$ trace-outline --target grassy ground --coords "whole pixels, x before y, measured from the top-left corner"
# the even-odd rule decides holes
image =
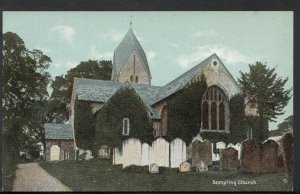
[[[189,173],[180,173],[175,169],[162,168],[160,174],[151,174],[147,171],[147,167],[135,167],[123,170],[120,165],[114,166],[111,165],[112,161],[96,159],[98,160],[82,161],[70,161],[48,162],[41,162],[40,166],[46,170],[50,174],[74,191],[286,191],[291,190],[291,182],[286,183],[282,180],[286,177],[282,171],[272,174],[255,175],[251,174],[243,174],[240,172],[210,171],[201,173],[193,171]],[[222,185],[216,185],[212,183],[215,181],[228,181],[236,181],[236,187],[232,184]],[[238,184],[238,180],[256,182],[256,184]]]

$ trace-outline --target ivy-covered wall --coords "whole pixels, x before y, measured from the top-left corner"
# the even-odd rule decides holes
[[[76,99],[75,103],[74,128],[75,132],[76,146],[81,149],[90,150],[92,150],[93,140],[94,142],[95,130],[95,122],[92,111],[91,104],[93,102],[85,101],[80,101]]]
[[[246,125],[252,128],[252,138],[258,141],[261,141],[261,139],[265,140],[266,139],[269,137],[268,122],[267,120],[264,120],[263,123],[264,128],[262,129],[260,129],[260,117],[251,116],[247,116],[246,119]],[[264,137],[261,137],[262,136]]]
[[[134,90],[130,88],[125,88],[120,90],[111,98],[109,102],[102,107],[99,111],[95,113],[95,140],[93,152],[97,153],[97,151],[101,145],[107,145],[111,147],[122,147],[122,141],[128,138],[137,138],[144,142],[151,143],[153,140],[153,129],[149,118],[147,109],[141,100],[136,94]],[[123,136],[123,119],[128,117],[130,125],[130,129],[129,136]]]
[[[178,92],[167,101],[168,109],[168,128],[166,138],[168,141],[172,141],[175,138],[180,138],[188,144],[191,142],[193,137],[196,136],[199,131],[201,124],[201,105],[202,97],[205,92],[207,87],[206,80],[204,76],[200,80],[192,83],[188,86],[182,90]]]

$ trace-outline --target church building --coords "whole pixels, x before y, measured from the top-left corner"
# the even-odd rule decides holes
[[[200,131],[224,133],[230,134],[230,116],[229,101],[231,97],[241,92],[239,86],[218,56],[214,52],[204,60],[167,84],[163,86],[155,86],[151,85],[152,77],[146,55],[144,51],[131,28],[130,28],[114,52],[112,74],[111,80],[96,80],[80,78],[74,78],[73,88],[70,106],[70,111],[69,124],[59,124],[49,123],[45,124],[46,154],[46,160],[65,159],[74,159],[76,156],[76,148],[80,148],[76,140],[78,136],[76,129],[76,102],[90,102],[90,110],[95,116],[96,120],[98,112],[105,108],[116,94],[124,88],[130,88],[145,108],[151,127],[151,135],[153,138],[166,136],[168,129],[168,103],[167,99],[188,85],[196,81],[200,80],[202,75],[206,76],[207,89],[201,100],[201,106],[202,114]],[[129,118],[125,115],[117,121],[119,127],[113,134],[124,138],[129,137],[132,132],[131,127],[134,118]],[[111,136],[101,133],[101,136],[105,136],[108,142]],[[93,134],[97,139],[97,132]],[[97,126],[103,123],[96,122]]]

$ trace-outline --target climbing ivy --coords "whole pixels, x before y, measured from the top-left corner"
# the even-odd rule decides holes
[[[186,142],[187,144],[192,141],[192,138],[197,135],[201,126],[201,105],[202,97],[205,92],[207,87],[205,75],[202,75],[200,80],[195,81],[183,89],[176,93],[167,101],[168,109],[168,128],[167,132],[166,139],[170,141],[175,138],[180,138]]]
[[[95,123],[92,111],[91,104],[93,102],[86,101],[82,101],[76,100],[75,103],[75,107],[74,128],[75,132],[76,146],[79,148],[87,150],[91,150],[92,148],[93,143],[95,134]]]
[[[95,136],[94,153],[98,150],[101,145],[107,145],[111,147],[122,147],[122,141],[128,138],[138,138],[141,142],[145,142],[149,143],[153,141],[153,130],[151,121],[148,115],[148,110],[140,98],[132,88],[123,88],[118,91],[95,115]],[[128,136],[125,136],[122,134],[123,130],[123,119],[128,117],[130,125],[130,131]]]

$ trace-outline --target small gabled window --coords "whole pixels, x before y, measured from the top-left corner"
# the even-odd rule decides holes
[[[123,134],[124,136],[128,136],[129,134],[130,127],[129,120],[128,118],[124,118],[123,121]]]

